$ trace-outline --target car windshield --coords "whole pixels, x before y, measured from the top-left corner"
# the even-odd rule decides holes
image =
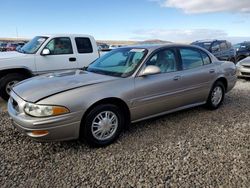
[[[146,55],[147,51],[146,49],[138,48],[119,48],[117,49],[112,51],[106,54],[95,61],[91,64],[89,66],[86,71],[113,76],[122,77],[127,77],[131,75],[136,69],[142,61],[143,59]]]
[[[211,43],[209,42],[200,42],[196,43],[193,43],[191,44],[196,45],[206,49],[207,50],[209,50],[211,45]]]
[[[246,42],[244,43],[240,43],[236,44],[233,46],[237,51],[242,50],[250,50],[250,43]]]
[[[37,51],[40,47],[48,38],[49,37],[38,36],[34,38],[22,47],[22,48],[18,51],[22,53],[33,54],[37,52]]]

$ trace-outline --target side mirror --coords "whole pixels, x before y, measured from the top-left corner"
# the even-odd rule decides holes
[[[146,66],[146,68],[141,72],[139,76],[144,76],[157,74],[161,73],[161,71],[159,67],[154,65],[148,65],[150,66]]]
[[[41,55],[45,56],[50,54],[50,50],[46,48],[42,50]]]

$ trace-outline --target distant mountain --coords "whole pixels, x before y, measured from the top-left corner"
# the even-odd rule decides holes
[[[151,39],[153,40],[150,40],[140,41],[136,43],[142,45],[147,44],[160,44],[173,43],[169,41],[165,41],[157,39]]]
[[[152,40],[138,41],[126,41],[110,40],[100,40],[96,41],[100,44],[100,43],[103,44],[103,43],[105,44],[112,45],[110,44],[117,45],[147,45],[158,44],[162,44],[173,43],[169,41],[165,41],[157,39],[150,39]]]

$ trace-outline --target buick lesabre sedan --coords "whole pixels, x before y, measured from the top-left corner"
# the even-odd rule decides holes
[[[223,101],[225,93],[229,91],[234,87],[237,78],[235,65],[231,62],[223,61],[219,61],[210,53],[202,48],[188,45],[168,44],[169,45],[126,47],[114,50],[95,61],[87,67],[80,70],[49,74],[32,78],[17,84],[11,91],[11,96],[8,102],[8,111],[13,121],[13,124],[22,132],[30,137],[40,141],[52,141],[76,139],[80,138],[86,140],[90,144],[96,146],[102,146],[110,144],[117,139],[122,130],[131,123],[166,114],[172,112],[196,106],[205,104],[211,109],[217,109]]]

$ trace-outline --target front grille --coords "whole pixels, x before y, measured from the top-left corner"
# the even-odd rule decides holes
[[[242,72],[240,73],[245,76],[250,76],[250,73]]]
[[[17,102],[12,98],[10,100],[11,103],[13,108],[18,112],[19,112],[19,107]]]
[[[241,65],[245,68],[249,68],[250,70],[250,65]]]

